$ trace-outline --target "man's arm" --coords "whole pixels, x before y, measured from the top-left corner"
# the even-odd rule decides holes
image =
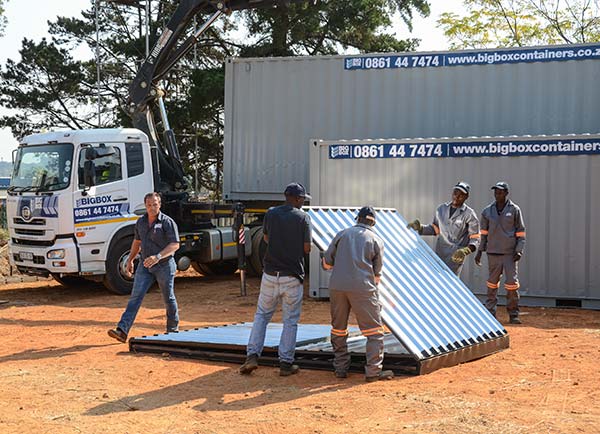
[[[372,261],[375,280],[376,285],[380,284],[381,273],[383,264],[384,250],[384,245],[382,241],[376,240],[375,245],[375,253]]]
[[[130,251],[128,259],[126,265],[126,272],[130,275],[134,274],[133,273],[133,264],[134,260],[137,256],[139,253],[141,249],[141,240],[137,239],[134,239],[130,248]]]
[[[438,213],[436,209],[436,211],[432,222],[430,225],[422,226],[421,235],[432,235],[436,236],[439,235],[440,231],[439,227],[440,227],[438,219]]]
[[[517,244],[515,249],[515,253],[514,258],[517,262],[522,256],[526,240],[526,235],[525,226],[522,214],[518,207],[515,213],[515,236],[517,239]]]
[[[482,252],[486,251],[488,239],[488,235],[489,221],[486,215],[484,210],[481,215],[480,229],[481,237],[480,242],[479,249],[475,257],[475,261],[476,265],[480,266],[481,262]]]
[[[305,254],[309,254],[311,250],[312,240],[312,227],[310,218],[308,214],[305,215],[304,226],[304,252]]]

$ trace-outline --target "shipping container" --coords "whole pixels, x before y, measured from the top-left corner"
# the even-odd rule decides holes
[[[365,205],[397,209],[408,221],[418,217],[423,224],[431,224],[435,207],[441,203],[450,201],[453,187],[461,179],[471,184],[471,193],[467,203],[480,217],[482,209],[494,200],[491,188],[497,181],[507,181],[510,187],[509,198],[521,207],[525,221],[527,237],[524,256],[519,263],[522,305],[547,306],[573,306],[600,309],[600,227],[597,223],[600,219],[600,135],[570,135],[434,139],[327,141],[313,140],[307,146],[310,150],[310,164],[311,206],[330,206],[359,207]],[[476,295],[485,296],[488,273],[485,255],[482,268],[475,266],[472,255],[467,258],[461,278]],[[326,273],[318,268],[318,253],[313,253],[311,272],[317,271],[319,276],[311,275],[311,297],[328,297]],[[433,247],[435,237],[423,237]]]
[[[330,139],[493,136],[597,133],[600,127],[600,44],[421,53],[392,53],[349,56],[300,57],[294,58],[228,59],[226,63],[224,155],[224,198],[231,200],[272,200],[280,198],[283,187],[292,180],[309,184],[308,142],[311,138]],[[445,185],[432,184],[434,189],[443,189]]]

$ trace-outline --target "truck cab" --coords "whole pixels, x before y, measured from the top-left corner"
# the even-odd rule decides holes
[[[16,152],[11,185],[8,190],[7,205],[10,263],[23,273],[55,277],[59,282],[67,284],[83,283],[86,279],[101,280],[113,292],[128,293],[132,283],[123,271],[133,236],[133,228],[136,221],[145,211],[143,199],[146,193],[154,191],[152,167],[148,137],[140,130],[119,128],[52,132],[30,135],[23,139]]]

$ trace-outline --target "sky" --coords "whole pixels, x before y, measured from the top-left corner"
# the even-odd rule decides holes
[[[52,21],[58,16],[80,16],[80,11],[90,7],[92,0],[63,0],[41,1],[7,0],[5,15],[8,21],[4,37],[0,38],[0,65],[3,69],[7,59],[18,61],[21,42],[24,37],[38,41],[47,35],[47,22]],[[447,49],[448,45],[441,30],[436,28],[436,22],[440,14],[444,12],[463,13],[462,0],[430,0],[431,8],[431,13],[429,18],[424,19],[417,16],[413,21],[413,32],[409,33],[404,24],[399,24],[397,30],[398,36],[403,38],[412,37],[421,39],[419,51],[438,51]],[[0,160],[10,161],[12,152],[17,146],[18,142],[9,129],[0,129]],[[0,107],[0,114],[7,114],[6,109]],[[35,4],[35,13],[32,13],[33,4]]]

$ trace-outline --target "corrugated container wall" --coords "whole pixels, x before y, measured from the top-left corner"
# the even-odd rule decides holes
[[[520,206],[525,220],[527,237],[524,258],[519,261],[522,305],[555,306],[568,305],[600,309],[600,219],[600,135],[577,136],[515,137],[427,140],[313,141],[311,147],[311,206],[371,206],[396,208],[408,221],[418,217],[423,224],[431,224],[436,205],[451,200],[453,186],[462,178],[471,184],[471,193],[467,203],[480,217],[482,209],[494,200],[491,188],[498,180],[506,180],[510,186],[509,198]],[[474,155],[463,157],[440,157],[393,158],[389,155],[371,153],[367,158],[334,158],[331,147],[380,149],[381,143],[388,147],[409,142],[416,149],[422,145],[437,144],[444,146],[457,143],[464,148],[474,143],[569,143],[573,141],[594,144],[589,154],[553,155],[517,153],[513,156]],[[485,295],[488,273],[486,256],[482,267],[475,267],[472,254],[467,259],[461,278],[475,294]],[[435,237],[423,237],[433,248]],[[323,294],[322,288],[311,288]]]
[[[461,66],[349,69],[345,66],[350,58],[341,56],[255,59],[229,59],[226,64],[224,165],[224,198],[236,200],[280,200],[283,187],[292,180],[309,184],[308,145],[311,138],[328,139],[446,137],[596,133],[600,128],[600,47],[583,45],[584,51],[596,57],[583,56],[575,60],[566,60],[562,53],[560,61],[539,61]],[[465,56],[481,55],[514,58],[525,53],[525,49],[507,50],[458,52]],[[455,56],[455,53],[430,53],[441,58]],[[435,189],[446,187],[433,183]]]

